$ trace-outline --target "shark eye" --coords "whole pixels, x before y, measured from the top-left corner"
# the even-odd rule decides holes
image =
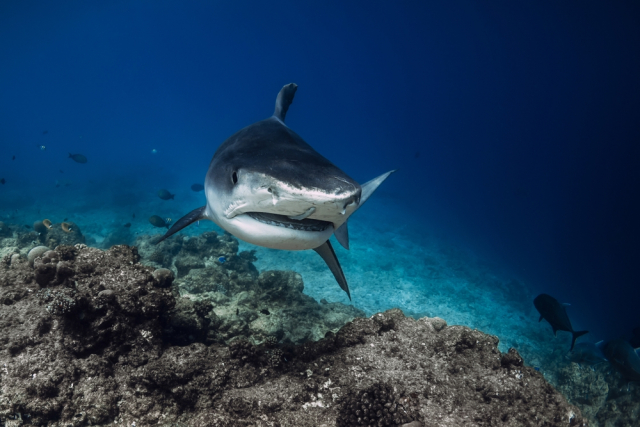
[[[237,173],[235,170],[232,174],[232,180],[233,184],[236,184],[238,181]]]

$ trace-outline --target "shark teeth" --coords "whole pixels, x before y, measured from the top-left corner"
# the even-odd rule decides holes
[[[318,232],[326,230],[331,223],[324,221],[309,219],[296,220],[283,215],[259,212],[246,212],[250,217],[262,223],[270,225],[282,227],[290,229],[305,231],[316,231]]]

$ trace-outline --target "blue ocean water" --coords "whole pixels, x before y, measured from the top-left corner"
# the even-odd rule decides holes
[[[541,2],[533,3],[453,1],[441,2],[205,2],[143,1],[85,2],[5,1],[0,4],[0,179],[0,221],[28,224],[43,218],[75,221],[96,246],[113,236],[132,244],[137,235],[159,233],[147,220],[152,214],[175,220],[206,201],[189,187],[202,182],[213,153],[225,139],[239,129],[271,115],[278,90],[289,81],[300,85],[286,123],[322,154],[361,183],[391,169],[398,169],[350,221],[352,250],[336,249],[353,292],[353,304],[370,314],[396,306],[415,316],[430,315],[499,335],[503,351],[513,345],[535,360],[537,347],[554,340],[548,325],[539,322],[531,301],[541,291],[572,304],[569,313],[575,329],[590,329],[589,341],[629,336],[639,324],[640,194],[640,8],[636,2]],[[306,293],[316,298],[349,303],[316,253],[282,252],[245,246],[258,251],[258,269],[292,269],[303,273]],[[184,230],[191,235],[217,228],[209,222]],[[176,194],[174,200],[161,200],[156,193],[162,188]],[[89,162],[80,165],[67,156],[84,154]]]

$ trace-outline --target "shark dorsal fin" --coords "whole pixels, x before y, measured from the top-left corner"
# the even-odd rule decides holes
[[[275,110],[273,116],[283,122],[285,121],[285,117],[289,107],[293,100],[297,87],[296,83],[291,83],[282,87],[277,97],[276,102]]]

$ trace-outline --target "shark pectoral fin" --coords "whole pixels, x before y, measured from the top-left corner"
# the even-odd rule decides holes
[[[346,220],[343,224],[334,231],[334,234],[339,243],[346,249],[349,250],[349,238],[347,222]]]
[[[369,181],[361,186],[362,188],[360,203],[359,207],[361,207],[364,203],[378,187],[388,176],[392,174],[396,170],[392,170],[377,177]]]
[[[275,117],[284,123],[287,111],[293,100],[297,87],[296,83],[291,83],[282,87],[277,97],[276,102],[275,110],[273,116]]]
[[[334,251],[328,239],[324,244],[314,249],[323,259],[333,274],[340,287],[346,292],[350,301],[351,299],[350,294],[347,282],[341,267]]]
[[[157,244],[161,242],[184,228],[191,224],[195,222],[206,218],[205,213],[206,206],[203,206],[190,212],[177,221],[156,243]]]

